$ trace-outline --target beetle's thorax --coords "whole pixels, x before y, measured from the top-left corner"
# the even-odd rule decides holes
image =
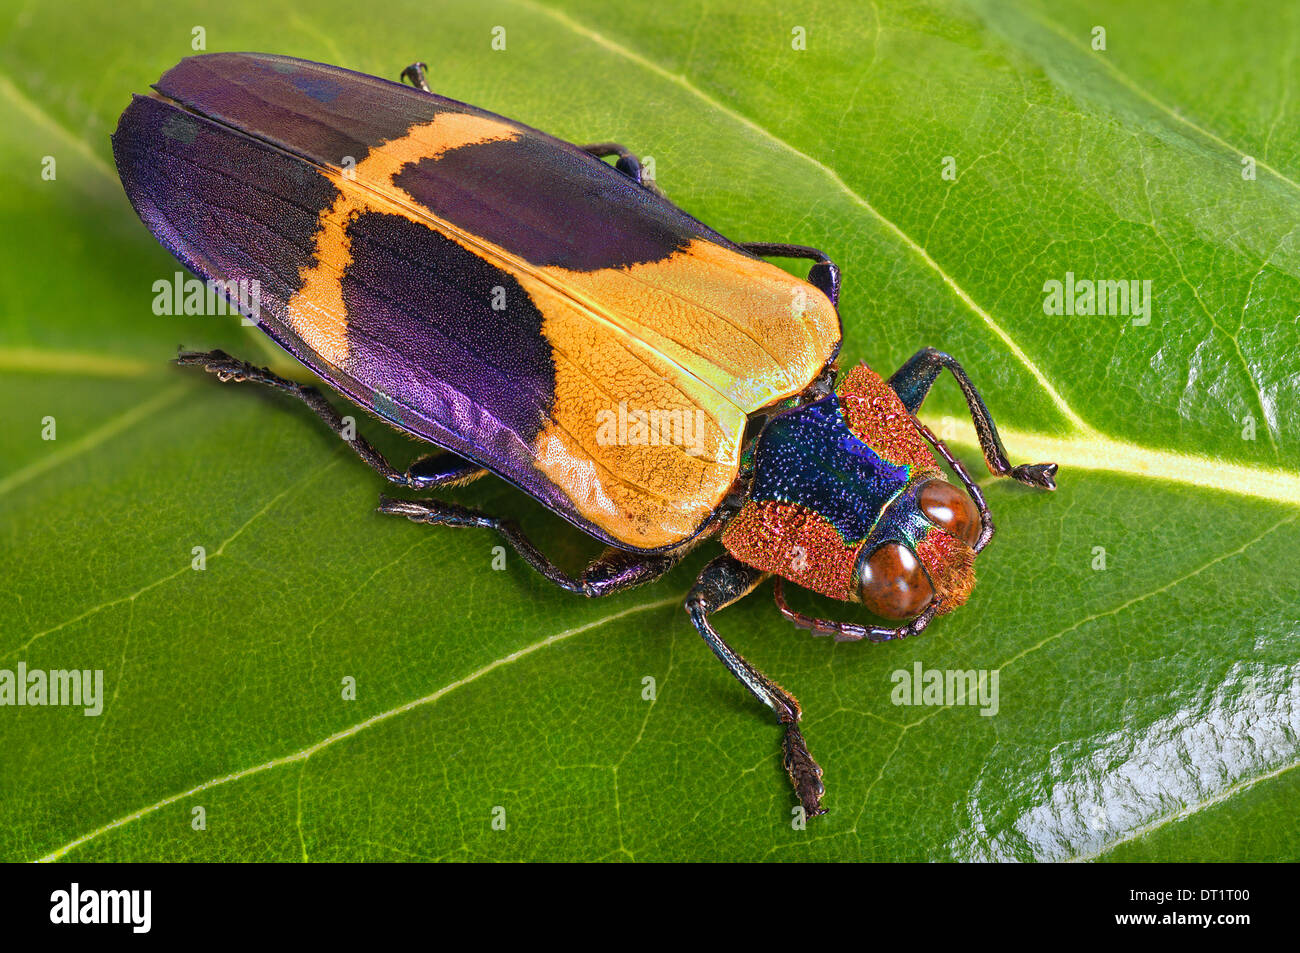
[[[777,416],[764,429],[755,448],[753,479],[747,501],[725,527],[721,543],[738,559],[832,598],[856,602],[858,556],[892,540],[915,551],[939,594],[944,612],[964,602],[973,582],[973,549],[934,526],[918,508],[915,489],[943,472],[897,394],[864,363],[848,372],[832,394]]]

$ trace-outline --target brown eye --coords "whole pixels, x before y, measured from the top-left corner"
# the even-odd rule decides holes
[[[929,605],[934,596],[934,591],[918,559],[910,549],[897,543],[888,542],[876,549],[862,564],[859,574],[860,599],[869,611],[885,618],[902,620],[916,617]]]
[[[919,496],[919,507],[932,522],[953,536],[974,546],[982,532],[982,524],[978,511],[969,496],[950,483],[937,479],[924,485]]]

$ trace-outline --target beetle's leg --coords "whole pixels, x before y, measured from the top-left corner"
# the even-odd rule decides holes
[[[784,594],[784,580],[778,576],[774,580],[774,594],[776,605],[784,617],[798,628],[811,632],[815,636],[831,635],[836,642],[867,640],[874,643],[896,640],[916,635],[926,629],[937,613],[937,605],[932,603],[926,610],[908,622],[892,628],[873,625],[869,626],[854,622],[843,622],[813,617],[790,608]],[[986,517],[986,526],[991,527],[991,521],[987,519],[987,510],[981,510]]]
[[[415,62],[404,69],[400,76],[401,80],[410,82],[412,86],[428,93],[432,92],[426,80],[427,64],[420,62]]]
[[[810,754],[797,724],[802,714],[798,701],[734,651],[710,624],[708,616],[750,594],[768,575],[725,554],[707,564],[684,603],[691,621],[712,650],[734,676],[759,700],[772,709],[785,729],[783,764],[807,815],[818,815],[825,812],[820,800],[825,788],[821,781],[822,771]]]
[[[615,168],[644,188],[662,197],[666,197],[653,180],[645,178],[642,162],[638,156],[622,144],[611,142],[605,142],[581,146],[577,148],[599,159],[614,155],[618,156]]]
[[[999,476],[1008,476],[1026,485],[1054,490],[1057,465],[1053,463],[1011,466],[993,420],[981,396],[959,363],[949,355],[931,347],[917,351],[887,382],[912,414],[916,414],[940,372],[946,367],[956,379],[966,400],[990,473]]]
[[[754,255],[766,257],[809,259],[814,261],[806,279],[825,294],[837,309],[840,290],[841,272],[838,266],[823,252],[818,249],[806,246],[778,243],[740,243],[740,246]]]
[[[455,503],[436,499],[406,500],[381,496],[378,512],[405,517],[413,522],[454,527],[475,527],[495,530],[535,570],[560,588],[592,598],[610,595],[654,580],[673,568],[689,550],[685,548],[663,554],[636,553],[610,548],[590,563],[577,579],[555,565],[541,552],[513,521],[491,516]]]
[[[445,450],[416,459],[408,468],[400,484],[422,489],[464,486],[486,475],[488,471],[475,462]]]
[[[582,575],[584,594],[590,597],[600,597],[624,591],[658,579],[679,563],[691,547],[685,547],[667,554],[649,554],[632,552],[609,547],[586,567]]]
[[[991,540],[995,532],[995,527],[983,493],[963,465],[948,448],[944,442],[934,435],[932,431],[913,414],[912,420],[922,437],[938,452],[953,471],[976,507],[981,523],[981,533],[972,546],[976,553],[981,552]]]
[[[639,157],[620,143],[606,142],[579,146],[578,148],[596,158],[603,158],[613,155],[619,156],[614,168],[633,180],[638,184],[643,185],[643,168]]]
[[[398,470],[365,438],[355,432],[355,425],[350,426],[317,388],[285,379],[264,368],[243,362],[219,350],[208,352],[180,352],[177,364],[201,366],[224,382],[250,381],[283,391],[301,400],[355,451],[361,460],[390,482],[398,485],[421,489],[450,485],[460,486],[488,472],[475,463],[447,452],[419,459],[404,473]]]

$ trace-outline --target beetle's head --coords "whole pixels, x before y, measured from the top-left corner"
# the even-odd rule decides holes
[[[974,559],[987,533],[975,501],[936,471],[921,473],[887,504],[864,539],[847,541],[833,522],[805,504],[782,501],[747,502],[722,535],[724,546],[739,559],[773,574],[778,578],[777,600],[784,614],[799,626],[843,639],[887,640],[917,633],[935,616],[962,606],[974,586]],[[860,604],[874,616],[907,623],[895,628],[813,620],[789,609],[781,593],[781,578],[828,597]]]
[[[767,467],[780,474],[757,500],[752,496],[728,524],[721,541],[737,559],[777,575],[777,600],[784,614],[799,626],[845,639],[887,640],[917,633],[934,617],[963,605],[974,586],[974,558],[992,534],[979,491],[943,445],[911,415],[891,387],[863,364],[841,380],[834,396],[801,409],[772,425],[759,440],[756,469]],[[789,609],[782,596],[781,578],[823,595],[860,604],[876,617],[904,622],[895,628],[811,619]],[[964,489],[949,482],[930,448],[932,443],[961,479]]]
[[[983,525],[978,511],[970,496],[940,476],[933,476],[911,485],[890,504],[874,531],[859,550],[855,563],[851,590],[854,600],[864,605],[873,614],[889,620],[912,620],[933,607],[937,614],[951,611],[965,602],[974,584],[973,564]]]

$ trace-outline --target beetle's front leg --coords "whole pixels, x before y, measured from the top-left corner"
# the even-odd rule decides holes
[[[740,562],[730,555],[723,555],[709,563],[698,578],[685,603],[691,621],[712,650],[734,676],[757,698],[775,712],[781,724],[785,726],[783,764],[807,815],[825,814],[820,799],[825,790],[821,780],[822,771],[810,754],[798,726],[801,710],[798,701],[734,651],[709,623],[709,615],[737,601],[754,590],[766,577],[766,573]]]
[[[1053,463],[1011,466],[993,420],[981,396],[962,367],[952,356],[931,347],[917,351],[887,382],[912,414],[916,414],[940,372],[945,368],[951,372],[959,385],[965,398],[990,472],[999,476],[1008,476],[1026,485],[1052,490],[1056,488],[1055,477],[1058,467]]]

